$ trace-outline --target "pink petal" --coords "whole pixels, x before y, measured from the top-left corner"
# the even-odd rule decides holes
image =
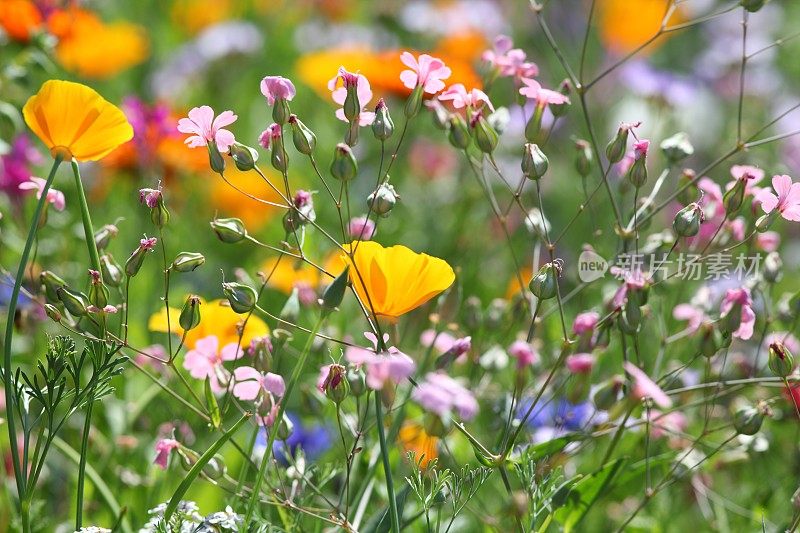
[[[220,356],[223,361],[231,361],[236,360],[240,358],[244,355],[244,350],[236,343],[228,343],[222,348]]]
[[[213,121],[212,126],[212,130],[217,130],[224,127],[234,123],[239,117],[230,110],[226,110],[216,117]]]
[[[410,68],[415,71],[419,71],[419,66],[417,61],[411,53],[405,50],[400,56],[401,62]]]
[[[777,175],[772,178],[772,183],[775,190],[778,194],[779,200],[781,202],[787,197],[791,188],[792,182],[791,178],[787,175]]]
[[[761,189],[755,197],[755,201],[760,204],[765,213],[771,213],[777,206],[780,200],[773,193],[766,189]]]
[[[414,72],[410,70],[403,70],[400,75],[400,79],[403,83],[405,87],[413,90],[417,86],[418,75]]]
[[[239,367],[234,370],[234,378],[235,382],[232,393],[241,400],[246,401],[251,401],[257,398],[262,388],[262,375],[259,371],[252,367],[247,366]]]
[[[188,116],[191,121],[195,123],[198,129],[197,133],[201,135],[206,135],[211,131],[214,118],[214,114],[213,110],[210,106],[204,105],[200,107],[196,107],[189,111]]]
[[[235,140],[233,133],[225,129],[221,129],[216,132],[215,141],[217,145],[218,150],[223,153],[227,152],[229,150],[230,146],[234,144]]]
[[[277,374],[269,372],[263,377],[263,385],[264,389],[273,394],[279,397],[283,396],[285,392],[285,383],[283,377]]]

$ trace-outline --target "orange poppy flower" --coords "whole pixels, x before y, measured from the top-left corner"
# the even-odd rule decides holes
[[[80,161],[94,161],[102,158],[113,150],[133,137],[133,129],[122,111],[117,107],[107,101],[94,90],[81,84],[60,80],[50,80],[44,83],[37,94],[29,98],[23,109],[24,119],[33,132],[47,145],[53,156],[60,155],[66,159],[74,158]]]
[[[31,0],[3,0],[0,4],[0,25],[11,38],[11,39],[23,42],[27,42],[35,31],[41,27],[43,22],[41,14],[36,5]]]
[[[662,0],[638,0],[634,3],[630,0],[605,0],[597,3],[601,39],[608,48],[616,53],[623,54],[631,52],[651,38],[658,32],[666,12],[666,2]],[[670,25],[682,22],[683,18],[679,9],[674,11],[668,22]],[[658,46],[658,41],[651,46]]]
[[[391,318],[396,318],[420,306],[448,288],[455,279],[454,271],[444,260],[424,254],[417,253],[402,245],[398,245],[386,248],[374,241],[365,241],[358,243],[349,243],[356,248],[352,258],[342,253],[342,260],[351,266],[350,275],[354,289],[365,306],[373,311],[375,315]]]
[[[429,435],[420,424],[412,422],[406,422],[401,428],[398,434],[398,440],[405,453],[414,452],[416,460],[421,462],[421,468],[427,468],[432,461],[438,458],[438,452],[437,447],[439,439],[437,437]]]
[[[291,294],[294,288],[300,285],[305,285],[312,288],[317,288],[323,278],[328,278],[316,268],[301,260],[286,256],[280,259],[276,257],[268,260],[262,265],[261,270],[264,274],[270,276],[268,286],[272,287],[286,294]]]

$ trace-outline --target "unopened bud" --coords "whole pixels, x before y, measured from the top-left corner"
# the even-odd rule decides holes
[[[627,173],[627,177],[631,184],[638,189],[646,183],[648,176],[646,164],[646,158],[649,145],[649,141],[644,140],[634,143],[634,161]]]
[[[557,278],[561,273],[562,269],[560,263],[556,262],[546,264],[534,275],[529,283],[529,287],[531,291],[538,299],[543,300],[550,299],[556,296],[558,287]]]
[[[254,169],[258,158],[258,152],[253,148],[238,142],[235,142],[230,148],[230,154],[237,168],[242,171],[248,171]]]
[[[740,209],[743,203],[746,189],[746,183],[747,177],[740,178],[742,179],[737,179],[733,186],[725,194],[723,198],[723,203],[728,217],[730,217]]]
[[[375,138],[381,141],[385,141],[391,137],[394,131],[394,125],[387,106],[382,98],[378,102],[375,109],[375,118],[372,124],[372,131]]]
[[[383,183],[367,197],[367,207],[373,212],[383,217],[387,217],[396,204],[399,196],[392,185],[387,183]]]
[[[282,125],[292,118],[289,102],[286,98],[279,97],[275,99],[272,112],[272,116],[275,123]]]
[[[423,93],[424,89],[422,85],[418,85],[412,92],[407,99],[404,111],[407,118],[412,118],[418,113],[422,105]]]
[[[336,309],[341,303],[344,297],[349,279],[349,266],[335,278],[331,284],[327,286],[319,302],[324,312],[330,313]]]
[[[114,225],[105,225],[95,232],[94,237],[96,246],[98,250],[102,250],[106,248],[110,242],[118,233],[118,228]]]
[[[284,321],[292,323],[297,321],[300,314],[300,300],[298,287],[294,287],[293,289],[279,313],[279,317]]]
[[[722,337],[720,332],[711,323],[706,323],[701,326],[699,340],[699,350],[701,354],[708,358],[712,357],[719,351],[722,346]]]
[[[594,160],[594,154],[589,142],[580,139],[575,142],[576,154],[575,167],[578,173],[583,177],[589,176]]]
[[[350,181],[357,175],[358,167],[357,162],[351,148],[346,144],[340,143],[336,145],[333,160],[330,167],[331,176],[340,181]]]
[[[740,434],[747,435],[755,435],[760,429],[764,419],[764,414],[758,408],[751,406],[746,406],[737,410],[734,416],[733,421],[735,430]]]
[[[328,373],[325,379],[320,385],[322,392],[332,401],[338,405],[346,398],[349,392],[350,385],[346,377],[346,369],[343,365],[337,364],[331,364],[328,368]]]
[[[560,104],[549,104],[550,111],[554,117],[560,117],[567,113],[569,107],[569,103],[564,103]],[[569,97],[572,91],[572,85],[569,79],[565,79],[560,83],[558,90],[562,95]]]
[[[467,148],[472,140],[466,123],[462,117],[454,114],[449,117],[448,124],[448,139],[452,146],[458,149],[463,150]]]
[[[673,221],[673,228],[678,236],[685,237],[693,237],[699,232],[701,223],[704,221],[704,214],[703,210],[698,203],[693,202],[682,209],[677,213]]]
[[[281,420],[277,422],[277,435],[278,440],[285,440],[289,438],[292,434],[294,430],[294,425],[290,418],[285,414],[284,415]]]
[[[753,13],[758,11],[765,5],[767,0],[741,0],[741,4],[746,11]]]
[[[121,266],[117,264],[113,257],[109,254],[100,255],[100,265],[103,279],[109,286],[116,287],[120,286],[124,278],[124,273]]]
[[[211,169],[215,172],[219,173],[223,173],[225,169],[225,163],[224,159],[217,146],[215,142],[212,141],[207,144],[207,148],[209,156],[209,161]]]
[[[91,278],[88,294],[88,298],[90,303],[98,308],[104,308],[108,303],[109,291],[103,282],[101,274],[99,271],[89,270],[89,274]]]
[[[45,312],[48,317],[55,322],[59,323],[62,319],[62,315],[60,311],[54,305],[50,304],[45,304],[44,309],[45,307]]]
[[[606,155],[610,163],[617,163],[623,159],[627,150],[627,144],[630,130],[632,126],[630,124],[623,123],[619,127],[615,136],[606,147]]]
[[[292,135],[293,143],[297,151],[305,155],[310,155],[314,150],[317,142],[315,134],[295,115],[291,115],[288,121],[292,130]]]
[[[537,144],[527,143],[524,146],[524,150],[521,163],[522,172],[525,177],[532,180],[538,180],[547,172],[549,165],[548,159]]]
[[[487,120],[483,117],[483,113],[479,110],[470,121],[470,126],[472,131],[472,135],[479,149],[484,153],[491,154],[496,148],[499,141],[499,137],[497,133]]]
[[[140,241],[140,245],[132,253],[126,262],[125,267],[125,273],[130,277],[135,276],[140,270],[147,252],[152,251],[156,243],[156,238],[146,238],[141,240]]]
[[[774,222],[778,217],[779,213],[779,209],[775,209],[768,213],[764,214],[758,218],[755,224],[755,228],[757,232],[762,233],[767,232]]]
[[[625,381],[618,376],[615,376],[601,384],[596,391],[592,399],[594,404],[598,410],[606,411],[611,409],[619,400],[621,396],[622,388]]]
[[[57,290],[61,287],[65,287],[67,282],[52,272],[47,270],[40,273],[40,281],[43,287],[44,287],[46,299],[50,302],[55,302],[59,300],[57,293]]]
[[[769,366],[773,373],[781,377],[786,377],[794,370],[794,360],[793,356],[786,346],[781,341],[775,341],[770,344],[769,349]]]
[[[257,292],[251,286],[236,282],[228,282],[222,284],[224,294],[228,300],[233,311],[240,314],[248,313],[253,310],[257,302]]]
[[[57,288],[57,294],[67,311],[74,316],[79,317],[84,315],[87,313],[88,299],[85,294],[72,290],[65,286]]]
[[[672,163],[677,163],[690,156],[694,153],[694,149],[689,140],[688,135],[684,132],[680,132],[662,141],[660,147],[666,158]]]
[[[365,393],[367,389],[366,386],[366,377],[363,369],[352,367],[348,369],[346,376],[350,390],[354,396],[358,397]]]
[[[179,317],[179,326],[185,331],[190,331],[199,325],[201,319],[200,308],[201,303],[200,298],[196,295],[190,295],[184,304]]]
[[[194,252],[180,252],[173,261],[169,269],[179,272],[184,273],[193,271],[205,263],[205,258],[202,254]]]
[[[764,280],[770,283],[775,283],[780,279],[783,265],[781,258],[778,252],[775,251],[768,253],[764,260],[764,266],[762,273]]]
[[[214,219],[210,224],[216,235],[222,242],[229,243],[234,243],[239,242],[247,237],[247,231],[242,221],[238,218],[224,218],[220,219]]]

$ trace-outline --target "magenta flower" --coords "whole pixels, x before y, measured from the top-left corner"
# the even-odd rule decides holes
[[[442,80],[449,78],[452,73],[451,69],[445,65],[443,61],[427,54],[421,54],[417,59],[409,52],[406,51],[401,54],[400,59],[411,70],[405,70],[401,72],[400,79],[406,87],[413,90],[420,85],[424,92],[430,94],[434,94],[440,91],[446,86]]]
[[[36,176],[31,176],[28,180],[18,185],[19,190],[35,190],[37,199],[41,199],[42,194],[47,181]],[[47,202],[53,205],[57,211],[63,211],[65,207],[65,198],[62,192],[52,188],[50,188],[47,193]]]
[[[366,371],[366,385],[374,390],[381,390],[387,380],[397,383],[409,377],[414,371],[416,366],[411,358],[394,347],[389,347],[386,352],[377,353],[377,337],[371,332],[365,332],[364,336],[373,343],[374,350],[351,346],[346,349],[345,358],[351,363],[357,365],[364,366]],[[388,341],[388,335],[384,335],[384,343]]]
[[[275,101],[281,99],[291,101],[294,97],[296,93],[295,87],[290,80],[281,76],[266,76],[261,80],[260,87],[262,94],[266,97],[268,105],[273,106]]]
[[[569,372],[573,374],[586,374],[591,372],[595,363],[595,357],[590,353],[577,353],[579,354],[574,354],[567,357],[565,363]]]
[[[160,185],[159,185],[158,189],[144,188],[139,190],[139,201],[151,209],[157,207],[159,201],[162,196],[162,191]]]
[[[756,316],[753,308],[753,304],[749,289],[742,287],[741,288],[729,289],[726,293],[721,305],[720,312],[722,318],[726,318],[731,311],[739,310],[740,316],[733,319],[739,322],[738,328],[732,335],[745,341],[752,337]]]
[[[505,35],[499,35],[495,39],[493,48],[483,52],[482,59],[494,67],[498,72],[500,76],[523,78],[533,78],[539,74],[539,67],[534,63],[526,61],[526,54],[522,49],[514,48],[511,38]]]
[[[649,149],[650,141],[646,139],[637,141],[633,145],[633,150],[634,160],[638,160],[646,157]]]
[[[157,238],[153,237],[149,238],[146,237],[140,240],[140,248],[144,251],[152,251],[157,243]]]
[[[517,340],[508,347],[508,353],[517,360],[517,368],[521,369],[527,366],[532,366],[538,362],[539,358],[538,353],[531,344],[521,340]]]
[[[570,104],[569,98],[559,92],[544,88],[535,80],[528,78],[521,79],[525,86],[519,89],[519,93],[524,96],[535,101],[539,107],[543,107],[547,105],[556,104]]]
[[[763,251],[770,252],[777,250],[781,241],[780,235],[774,231],[768,231],[761,233],[757,233],[755,241],[757,247]]]
[[[215,118],[214,111],[210,106],[204,105],[190,110],[187,118],[180,118],[177,129],[180,133],[193,134],[184,141],[191,148],[206,146],[211,142],[215,143],[220,152],[227,152],[235,140],[233,133],[223,128],[235,122],[239,117],[229,110],[223,112]]]
[[[755,199],[761,206],[765,213],[770,213],[777,208],[783,218],[790,221],[800,221],[800,183],[793,183],[791,177],[787,175],[777,175],[772,178],[772,183],[773,187],[777,193],[777,196],[767,189],[762,189],[756,194]]]
[[[346,369],[343,365],[335,363],[321,366],[316,385],[318,390],[324,394],[327,391],[337,389],[345,378]]]
[[[475,109],[481,109],[483,104],[487,105],[492,112],[494,108],[489,99],[488,95],[481,90],[473,88],[471,91],[467,92],[463,84],[458,83],[448,87],[448,89],[438,96],[439,100],[444,101],[451,101],[452,105],[455,109],[460,109],[468,107]]]
[[[258,141],[261,147],[268,151],[273,142],[277,141],[282,136],[282,130],[281,126],[276,123],[273,123],[264,130],[260,135]]]
[[[369,240],[375,236],[376,230],[376,226],[373,221],[366,217],[353,217],[348,224],[348,232],[351,238],[358,240]]]
[[[678,304],[673,310],[673,317],[677,320],[688,322],[686,328],[688,333],[692,333],[698,330],[702,324],[707,320],[707,316],[704,310],[692,304]]]
[[[629,361],[624,363],[624,368],[632,377],[634,381],[631,393],[633,398],[640,401],[646,398],[652,399],[655,404],[662,408],[668,408],[672,406],[672,401],[666,393],[640,369]]]
[[[460,418],[468,421],[475,417],[479,408],[477,401],[471,391],[463,386],[457,381],[443,373],[437,372],[427,373],[424,381],[412,392],[412,398],[424,408],[445,419],[452,417],[452,413],[456,412]]]
[[[597,312],[589,311],[577,315],[573,323],[572,330],[575,335],[582,335],[593,331],[599,322],[600,316]]]
[[[43,158],[41,154],[34,146],[27,135],[21,133],[13,141],[7,154],[0,156],[0,190],[4,191],[12,198],[16,198],[19,189],[19,185],[29,180],[31,173],[30,167],[33,165],[38,165],[43,162]]]
[[[285,392],[285,383],[282,376],[269,372],[263,373],[252,367],[248,366],[243,366],[235,369],[233,373],[234,383],[232,390],[233,395],[239,399],[245,401],[251,401],[256,400],[262,393],[269,393],[281,398]]]
[[[373,96],[370,84],[366,77],[361,74],[348,72],[344,67],[340,67],[336,76],[329,81],[328,85],[328,89],[332,91],[332,99],[338,105],[343,106],[347,96],[347,91],[348,87],[356,89],[360,109],[359,112],[359,125],[364,126],[371,125],[375,117],[375,113],[370,111],[365,111],[366,107],[371,100]],[[335,113],[336,117],[345,122],[349,122],[345,116],[343,108],[338,108]]]
[[[180,448],[180,444],[177,440],[169,438],[165,438],[159,440],[156,444],[157,455],[153,463],[166,470],[170,454],[172,450]]]
[[[236,343],[229,343],[220,350],[217,336],[212,335],[197,340],[193,349],[186,353],[183,365],[195,379],[209,379],[212,391],[216,393],[223,392],[227,387],[230,377],[229,373],[223,366],[223,362],[236,360],[243,354]]]

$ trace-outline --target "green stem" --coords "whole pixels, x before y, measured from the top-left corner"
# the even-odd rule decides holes
[[[30,531],[30,526],[26,522],[28,510],[22,508],[26,502],[29,509],[29,502],[26,498],[25,481],[25,471],[20,463],[17,441],[14,412],[16,385],[13,381],[11,363],[11,345],[13,337],[14,323],[17,302],[31,249],[37,232],[38,225],[44,206],[47,201],[47,194],[54,180],[57,169],[62,160],[56,156],[36,207],[18,269],[8,306],[8,313],[4,341],[3,377],[7,410],[7,424],[11,454],[22,514],[24,531]]]
[[[389,460],[389,450],[386,441],[380,393],[374,394],[375,402],[376,421],[379,437],[380,447],[386,483],[390,514],[392,526],[392,531],[396,533],[400,532],[399,516],[396,501],[391,472],[391,466]]]
[[[101,274],[99,254],[94,237],[94,232],[87,201],[80,174],[79,166],[77,161],[73,159],[71,163],[78,193],[83,226],[92,269]]]
[[[306,360],[317,334],[326,316],[323,312],[317,321],[311,331],[303,350],[298,359],[286,388],[285,394],[280,401],[279,408],[270,431],[268,440],[255,482],[250,497],[248,504],[244,522],[244,530],[247,531],[254,511],[256,502],[259,500],[260,489],[266,472],[266,468],[271,459],[273,446],[277,435],[279,425],[283,419],[286,407],[295,386],[305,365]]]
[[[86,464],[88,449],[89,434],[91,427],[91,421],[93,402],[91,397],[88,404],[82,439],[78,475],[77,497],[76,508],[76,531],[81,529],[82,525],[82,518],[83,502],[85,478]]]

